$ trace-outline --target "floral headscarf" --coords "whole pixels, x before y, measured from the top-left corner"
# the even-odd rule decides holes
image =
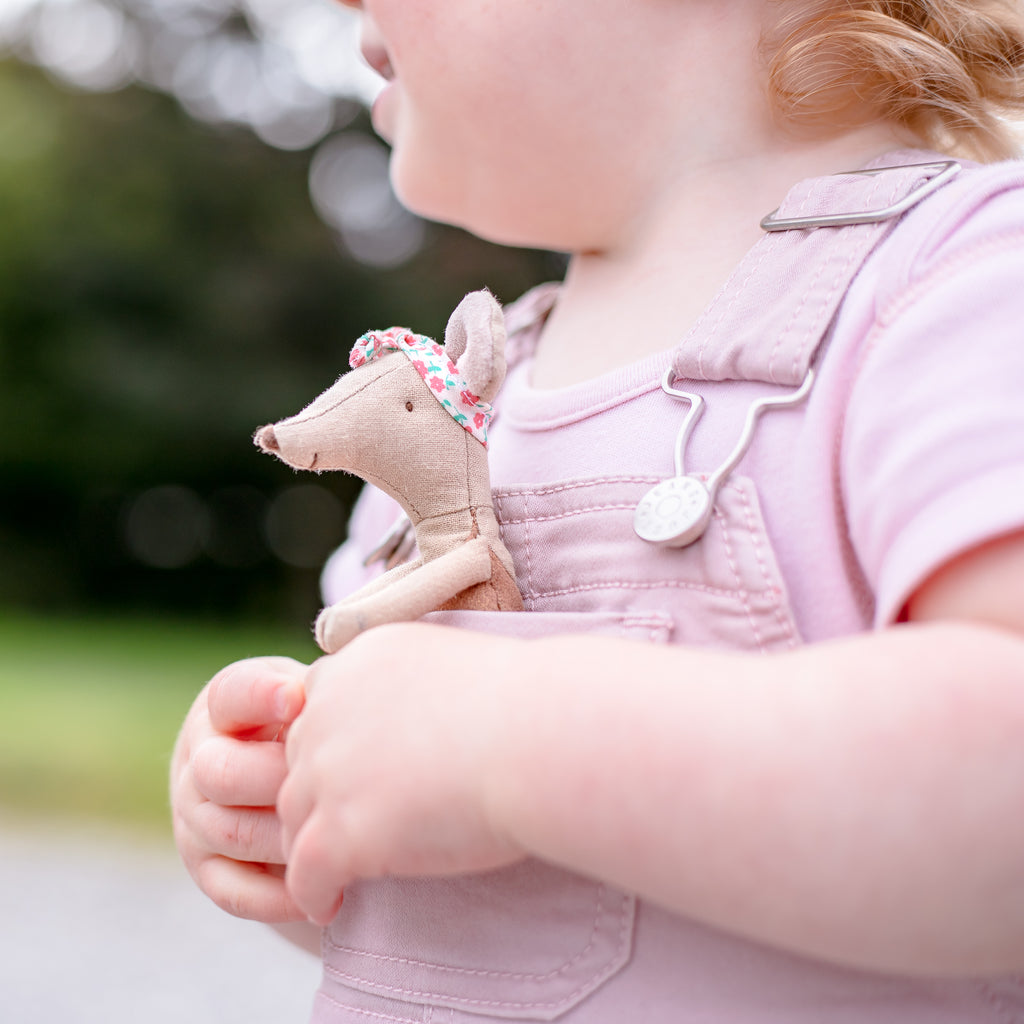
[[[365,334],[355,343],[350,356],[350,367],[355,368],[373,361],[388,352],[399,351],[407,356],[434,396],[456,421],[487,448],[487,431],[492,415],[492,406],[482,400],[469,389],[457,367],[448,357],[443,347],[427,337],[415,334],[403,327],[393,327],[383,331],[372,331]]]

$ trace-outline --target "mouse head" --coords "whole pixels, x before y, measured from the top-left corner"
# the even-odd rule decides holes
[[[459,305],[448,322],[443,346],[403,328],[368,333],[358,340],[349,359],[352,369],[297,415],[257,430],[254,443],[297,469],[347,471],[384,489],[418,517],[436,514],[453,500],[465,502],[467,462],[486,464],[487,429],[493,400],[505,376],[505,329],[501,307],[487,291],[471,293]]]

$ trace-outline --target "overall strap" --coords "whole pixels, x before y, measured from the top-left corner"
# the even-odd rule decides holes
[[[750,251],[674,353],[673,368],[676,378],[711,381],[743,380],[793,386],[802,384],[849,285],[870,255],[907,211],[959,173],[960,164],[938,157],[924,164],[920,153],[907,152],[882,158],[886,165],[801,182],[791,190],[779,208],[761,222],[766,233]]]

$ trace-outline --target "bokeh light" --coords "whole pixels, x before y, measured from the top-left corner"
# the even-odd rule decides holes
[[[133,80],[138,51],[138,37],[121,10],[95,0],[68,0],[60,3],[46,3],[37,10],[29,35],[29,41],[33,58],[72,85],[91,90],[103,90],[117,88]]]
[[[193,491],[186,487],[174,485],[162,485],[145,491],[130,501],[125,510],[123,529],[125,544],[132,556],[145,565],[160,569],[177,569],[188,565],[200,555],[209,530],[209,518],[205,504]]]
[[[332,0],[0,0],[0,51],[39,65],[64,84],[81,90],[108,91],[136,83],[173,95],[191,116],[207,123],[246,126],[268,145],[288,151],[313,151],[310,180],[315,206],[349,256],[371,267],[397,267],[417,254],[425,241],[425,225],[398,205],[388,181],[386,150],[379,142],[345,132],[361,106],[370,103],[382,84],[358,55],[358,17]]]
[[[121,509],[121,540],[132,560],[154,569],[181,569],[204,558],[230,569],[250,568],[272,556],[297,569],[319,568],[344,538],[348,509],[329,489],[317,483],[291,485],[269,499],[255,487],[242,485],[219,488],[206,497],[183,485],[161,484],[126,498]]]
[[[266,539],[271,550],[282,562],[300,568],[316,568],[322,565],[331,551],[335,549],[344,537],[346,510],[330,490],[318,484],[302,484],[287,488],[275,497],[268,508],[265,521]]]
[[[345,133],[328,140],[319,147],[312,161],[310,171],[310,191],[314,204],[322,219],[338,231],[347,248],[356,258],[369,265],[387,267],[400,265],[418,252],[424,241],[424,223],[404,209],[398,202],[389,184],[387,150],[383,145],[368,137],[354,133]]]

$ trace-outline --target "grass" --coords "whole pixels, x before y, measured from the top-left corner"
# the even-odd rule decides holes
[[[0,721],[4,733],[0,746],[0,809],[11,814],[47,817],[97,818],[154,831],[168,829],[167,768],[176,732],[195,694],[218,669],[229,662],[257,654],[286,654],[309,662],[318,652],[302,630],[243,628],[171,621],[47,618],[0,612]]]

